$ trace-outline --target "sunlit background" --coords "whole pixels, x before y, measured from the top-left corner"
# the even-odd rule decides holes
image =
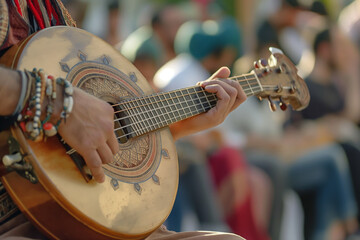
[[[106,0],[63,0],[78,26],[100,37],[116,48],[140,70],[155,91],[166,91],[194,85],[199,81],[206,79],[221,66],[228,66],[234,75],[246,74],[254,68],[254,61],[265,58],[256,65],[266,67],[270,46],[279,48],[296,66],[299,74],[307,83],[311,97],[309,107],[301,112],[292,111],[290,106],[286,111],[281,111],[279,105],[274,113],[269,109],[267,99],[260,101],[255,97],[251,97],[228,117],[219,127],[177,142],[180,167],[180,183],[177,197],[173,210],[165,224],[171,231],[210,230],[234,232],[250,240],[275,239],[285,240],[318,239],[360,239],[359,225],[360,187],[360,150],[359,146],[360,100],[359,48],[360,44],[360,0],[350,0],[181,0]]]

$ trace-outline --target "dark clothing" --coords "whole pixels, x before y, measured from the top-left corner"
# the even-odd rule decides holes
[[[292,119],[295,123],[303,119],[308,119],[312,120],[320,118],[328,114],[335,114],[341,112],[345,106],[345,102],[343,97],[335,84],[328,84],[326,85],[318,83],[309,78],[305,80],[307,84],[311,98],[310,102],[307,108],[301,111],[292,113]]]

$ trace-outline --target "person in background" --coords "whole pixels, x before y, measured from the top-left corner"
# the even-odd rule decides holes
[[[159,43],[162,48],[162,54],[163,56],[162,65],[177,56],[174,47],[174,43],[177,32],[181,25],[185,22],[187,17],[185,15],[182,11],[177,5],[166,4],[166,5],[156,10],[153,14],[151,21],[151,27],[153,31],[154,36]]]
[[[72,110],[66,109],[66,124],[63,120],[56,130],[70,146],[83,156],[95,180],[100,183],[104,181],[105,176],[101,165],[111,162],[114,154],[118,151],[118,143],[115,136],[113,123],[114,111],[111,106],[104,101],[94,97],[75,87],[70,91],[70,82],[64,86],[59,85],[56,89],[59,96],[63,96],[64,92],[67,92],[66,98],[72,98],[74,104]],[[23,40],[29,35],[45,28],[60,25],[77,26],[60,1],[26,1],[18,0],[10,1],[0,0],[0,8],[1,14],[0,23],[0,46],[1,56],[12,46]],[[173,137],[177,139],[218,124],[224,119],[226,115],[246,99],[240,85],[226,80],[215,80],[200,83],[207,91],[215,93],[219,99],[217,106],[205,113],[170,126]],[[0,111],[1,131],[9,128],[18,118],[29,99],[22,92],[32,92],[34,74],[41,75],[41,71],[30,73],[22,70],[14,71],[0,65],[0,94],[1,102]],[[0,228],[1,238],[13,239],[20,236],[24,239],[38,238],[45,239],[43,235],[36,230],[30,222],[25,220],[24,216],[15,211],[16,214],[4,214]],[[164,227],[160,227],[147,239],[184,239],[188,238],[195,239],[242,239],[238,235],[226,233],[206,232],[197,232],[177,233],[169,231]],[[51,123],[57,123],[63,108],[63,99],[59,97],[55,100]],[[228,68],[222,68],[214,74],[212,78],[227,78],[230,73]],[[37,105],[36,117],[40,117],[46,108],[39,109]],[[33,136],[38,132],[30,130]],[[86,123],[81,119],[89,119]],[[45,101],[40,104],[47,105]],[[65,79],[61,80],[66,83]]]
[[[166,222],[167,227],[172,230],[181,231],[195,229],[196,224],[201,230],[212,229],[225,231],[229,231],[228,227],[224,222],[216,197],[211,178],[209,169],[206,163],[206,156],[204,152],[199,149],[190,142],[185,140],[178,140],[176,144],[178,155],[180,169],[179,192],[172,211]],[[158,91],[153,82],[153,78],[156,72],[161,66],[161,56],[162,50],[156,38],[149,27],[144,26],[131,33],[119,47],[119,51],[127,58],[137,66],[154,90]]]
[[[127,37],[123,42],[119,43],[115,46],[120,52],[124,56],[135,65],[144,76],[145,78],[156,92],[156,87],[153,82],[153,79],[157,70],[160,68],[163,62],[162,57],[164,52],[160,44],[155,37],[151,28],[147,26],[143,26],[136,30]]]
[[[347,163],[350,168],[350,177],[354,194],[358,210],[360,206],[359,201],[360,197],[359,193],[360,189],[358,173],[359,166],[358,161],[360,154],[360,131],[357,125],[360,118],[360,109],[358,105],[360,101],[360,73],[358,68],[360,58],[355,46],[340,29],[335,25],[325,29],[317,34],[314,39],[313,47],[315,55],[315,64],[312,72],[306,79],[312,99],[307,109],[303,112],[297,112],[292,114],[291,118],[293,126],[303,126],[305,131],[312,131],[320,142],[329,142],[340,146],[346,155]],[[350,218],[345,225],[345,232],[352,233],[357,229],[357,224],[360,219],[357,213],[357,220]],[[358,212],[354,211],[351,216]],[[318,142],[314,141],[314,145]]]
[[[186,140],[207,154],[207,161],[203,164],[209,166],[220,203],[220,206],[230,230],[249,239],[267,239],[267,223],[269,212],[269,206],[268,201],[272,186],[266,175],[262,171],[247,166],[244,156],[240,152],[225,145],[223,139],[222,133],[218,131],[213,131],[192,136]],[[231,67],[241,52],[241,35],[240,30],[234,19],[225,17],[218,20],[208,20],[203,22],[194,20],[186,22],[180,27],[175,39],[175,50],[179,55],[161,67],[154,77],[154,83],[162,92],[194,85],[198,79],[208,76],[220,65],[224,64]],[[254,205],[255,190],[258,194],[256,199],[262,199],[261,203]]]
[[[338,89],[332,84],[325,84],[326,88],[320,87],[320,84],[312,83],[308,80],[311,98],[309,106],[304,112],[292,112],[292,124],[289,124],[289,116],[280,112],[273,113],[270,118],[267,104],[251,98],[228,118],[223,125],[229,124],[232,135],[237,131],[248,134],[245,143],[247,152],[252,151],[259,152],[264,151],[268,155],[274,155],[276,160],[285,164],[288,178],[286,187],[296,191],[302,202],[304,215],[305,239],[341,239],[348,234],[353,234],[357,228],[356,216],[358,207],[354,197],[357,193],[357,180],[356,165],[352,165],[348,152],[355,154],[356,148],[344,148],[343,144],[339,145],[337,141],[346,139],[355,142],[359,135],[354,125],[343,119],[340,115],[350,112],[352,116],[356,116],[358,109],[352,111],[344,111],[344,100],[340,97]],[[348,76],[347,81],[351,81],[349,87],[357,83],[357,62],[356,51],[351,51],[351,45],[337,30],[332,30],[336,39],[330,43],[324,39],[325,33],[315,36],[314,52],[316,57],[315,66],[309,77],[322,76],[316,81],[335,82],[325,76],[339,77],[342,73]],[[263,25],[259,30],[258,47],[258,53],[267,50],[268,45],[281,46],[277,33],[272,27]],[[319,114],[324,115],[325,110],[336,106],[338,110],[333,112],[333,118],[318,118],[314,121],[305,120],[305,115],[308,115],[310,110],[318,107],[322,110],[311,111],[312,117]],[[329,73],[335,69],[340,70],[336,65],[337,60],[341,61],[342,66],[349,69],[345,71]],[[326,89],[332,89],[326,95],[322,94]],[[354,106],[356,101],[352,101],[348,106]],[[348,61],[341,56],[346,56],[352,59]],[[355,91],[359,87],[353,87],[350,92]],[[335,98],[336,100],[323,100],[326,98]],[[347,99],[353,94],[345,94]],[[333,106],[324,106],[334,102]],[[310,89],[316,84],[318,88]],[[242,68],[238,72],[247,71]],[[341,54],[334,58],[335,54]],[[249,63],[247,69],[251,69]],[[339,125],[335,122],[344,123]]]
[[[111,0],[108,4],[107,8],[108,12],[108,21],[107,26],[108,24],[108,30],[106,38],[105,36],[105,41],[107,41],[110,45],[114,45],[118,43],[120,41],[119,26],[119,21],[121,12],[120,7],[119,1],[117,0]]]

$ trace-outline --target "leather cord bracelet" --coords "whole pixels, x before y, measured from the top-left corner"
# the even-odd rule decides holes
[[[18,71],[21,77],[21,88],[20,97],[18,101],[17,105],[12,115],[4,116],[0,116],[0,131],[8,130],[17,120],[18,117],[24,106],[25,101],[27,93],[28,85],[28,79],[26,73],[22,71]]]

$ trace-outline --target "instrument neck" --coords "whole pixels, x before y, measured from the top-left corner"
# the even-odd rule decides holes
[[[156,130],[168,126],[173,123],[183,120],[208,111],[216,105],[217,101],[216,94],[207,92],[201,86],[195,86],[176,90],[168,92],[163,92],[137,98],[132,99],[119,103],[119,107],[122,109],[124,117],[119,117],[118,120],[124,120],[121,124],[128,138],[139,136]],[[247,74],[230,78],[232,80],[239,82],[247,96],[251,96],[261,92],[262,90],[261,86],[255,74],[252,73]]]

